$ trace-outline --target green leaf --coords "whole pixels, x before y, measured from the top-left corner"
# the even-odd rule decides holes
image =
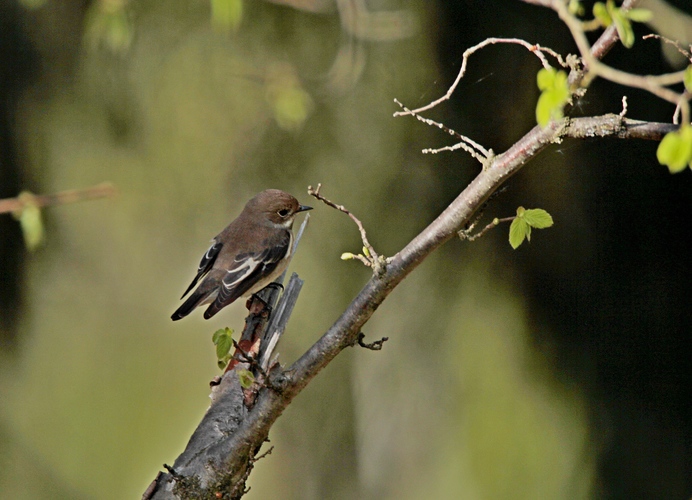
[[[537,72],[537,85],[540,91],[551,89],[554,86],[555,76],[557,72],[556,68],[549,67],[551,68],[543,68]]]
[[[536,108],[536,120],[538,124],[542,127],[544,127],[548,124],[553,113],[554,105],[549,95],[544,93],[539,96]]]
[[[689,65],[686,69],[684,73],[684,78],[683,80],[685,88],[688,92],[692,92],[692,65]]]
[[[596,19],[600,22],[602,26],[607,27],[612,24],[612,19],[605,4],[601,2],[596,2],[593,7],[593,14]]]
[[[660,164],[666,165],[671,173],[678,173],[685,169],[692,161],[692,127],[688,126],[683,126],[680,130],[668,133],[661,142],[657,150],[657,158]]]
[[[630,49],[633,45],[635,40],[633,29],[629,20],[620,8],[616,7],[614,3],[610,0],[608,1],[606,6],[615,26],[619,36],[624,46]]]
[[[218,342],[219,337],[225,333],[225,329],[219,329],[213,333],[212,340],[215,346]]]
[[[583,16],[584,14],[584,9],[580,2],[580,0],[569,0],[568,9],[571,14],[577,16]]]
[[[623,44],[627,48],[631,48],[635,41],[635,36],[631,24],[627,18],[621,17],[616,17],[614,21],[619,36]]]
[[[232,337],[233,331],[233,330],[228,327],[222,329],[220,329],[213,333],[212,340],[215,345],[220,341],[218,340],[224,336]]]
[[[636,22],[643,23],[650,21],[653,17],[653,13],[651,10],[642,8],[634,8],[624,12],[624,15],[632,21]]]
[[[538,100],[536,108],[536,117],[537,123],[543,127],[552,119],[560,119],[564,116],[563,111],[564,105],[569,102],[570,96],[567,73],[562,70],[558,71],[553,68],[542,68],[537,75],[537,85],[542,92]]]
[[[228,355],[233,344],[232,341],[232,336],[233,332],[230,328],[226,327],[227,328],[218,330],[214,333],[212,338],[213,342],[216,346],[216,350],[217,358],[221,360]]]
[[[220,359],[224,358],[229,352],[232,345],[231,337],[225,336],[220,339],[220,341],[216,346],[216,350],[217,358]]]
[[[516,217],[511,223],[509,237],[510,245],[515,249],[523,243],[524,239],[530,241],[531,237],[532,228],[541,229],[549,227],[553,225],[553,220],[549,213],[542,209],[529,209],[519,206],[516,211]]]
[[[26,247],[29,251],[33,251],[37,249],[44,240],[44,227],[42,222],[41,211],[37,206],[28,206],[23,209],[19,220],[23,234]]]
[[[537,229],[541,229],[553,226],[553,219],[551,215],[546,211],[542,209],[529,209],[524,211],[523,218],[529,226]]]
[[[512,222],[509,233],[509,242],[513,249],[515,249],[522,244],[527,235],[530,231],[530,227],[525,221],[522,217],[516,217]]]
[[[22,208],[17,212],[13,213],[14,218],[18,220],[23,234],[25,245],[28,251],[34,251],[44,242],[44,226],[42,221],[41,210],[36,203],[33,194],[27,191],[22,191],[18,197],[22,204]]]
[[[254,375],[248,370],[237,370],[239,380],[240,384],[243,389],[247,389],[251,388],[255,381]]]

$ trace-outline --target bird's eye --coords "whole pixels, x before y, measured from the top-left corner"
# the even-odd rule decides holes
[[[285,218],[289,213],[289,209],[284,208],[284,209],[279,210],[277,213],[283,218]]]

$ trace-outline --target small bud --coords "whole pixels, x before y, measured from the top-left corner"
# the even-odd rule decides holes
[[[344,254],[343,252],[340,258],[342,259],[340,260],[350,260],[354,259],[355,255],[349,252],[345,252]]]

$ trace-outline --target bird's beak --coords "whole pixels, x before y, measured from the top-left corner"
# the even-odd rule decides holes
[[[313,207],[302,205],[301,204],[296,212],[296,213],[305,211],[312,210],[313,208]]]

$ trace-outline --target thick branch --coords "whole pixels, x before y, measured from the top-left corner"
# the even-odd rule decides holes
[[[569,118],[563,132],[564,137],[581,139],[595,137],[614,137],[622,139],[632,139],[661,140],[665,134],[677,130],[680,126],[670,123],[664,123],[650,122],[628,119],[616,114],[609,114],[597,117]]]

